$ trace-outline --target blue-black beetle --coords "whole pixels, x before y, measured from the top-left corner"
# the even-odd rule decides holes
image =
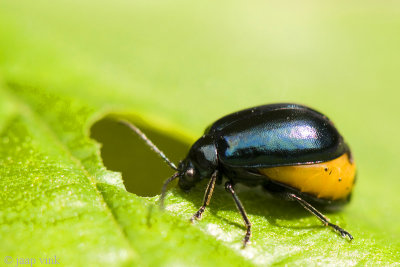
[[[206,129],[204,135],[193,144],[186,158],[180,162],[177,167],[137,128],[126,121],[121,121],[133,130],[177,172],[165,182],[162,190],[161,201],[162,206],[168,183],[175,179],[179,179],[179,186],[184,190],[188,190],[205,178],[209,179],[202,206],[193,216],[191,220],[201,219],[203,213],[211,198],[215,184],[221,184],[223,175],[227,180],[224,187],[231,194],[247,228],[244,240],[244,247],[249,242],[251,234],[251,224],[243,206],[234,190],[234,185],[240,183],[249,186],[261,186],[268,191],[284,199],[297,201],[307,210],[317,217],[325,225],[331,227],[345,237],[353,238],[351,234],[328,220],[324,215],[312,206],[309,202],[325,206],[344,204],[349,201],[355,180],[356,167],[351,155],[350,149],[331,121],[324,115],[312,109],[302,105],[286,103],[254,107],[233,113],[218,120]]]

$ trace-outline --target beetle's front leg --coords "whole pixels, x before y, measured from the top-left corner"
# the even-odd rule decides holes
[[[193,221],[201,219],[202,215],[205,210],[206,206],[209,205],[210,200],[214,189],[217,178],[219,174],[218,170],[215,170],[211,177],[206,189],[203,201],[203,204],[197,212],[192,216],[191,221],[192,223]]]

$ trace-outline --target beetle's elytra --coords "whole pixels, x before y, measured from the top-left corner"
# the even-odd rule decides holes
[[[206,207],[209,203],[216,183],[220,184],[224,176],[227,180],[224,187],[231,194],[247,228],[244,240],[244,247],[249,242],[251,234],[251,225],[244,208],[234,189],[235,184],[239,183],[249,186],[261,186],[266,190],[283,199],[297,201],[306,209],[322,221],[324,225],[332,227],[344,237],[353,239],[352,235],[340,227],[329,222],[327,218],[309,203],[328,206],[333,205],[341,205],[349,201],[355,180],[356,168],[349,148],[342,137],[333,124],[326,116],[308,107],[296,104],[283,103],[260,106],[236,112],[219,119],[206,129],[205,133],[192,145],[186,158],[176,167],[139,129],[127,122],[121,121],[133,130],[177,172],[165,182],[162,190],[161,201],[162,205],[168,183],[175,179],[179,179],[179,186],[184,190],[188,190],[204,179],[209,179],[202,206],[192,217],[192,221],[200,219]]]

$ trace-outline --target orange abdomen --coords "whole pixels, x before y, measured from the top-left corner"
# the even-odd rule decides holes
[[[259,169],[260,173],[265,175],[272,180],[294,188],[301,192],[309,194],[318,198],[333,200],[346,199],[351,192],[355,181],[356,167],[355,163],[350,160],[347,153],[335,159],[321,163],[306,165],[283,166]]]

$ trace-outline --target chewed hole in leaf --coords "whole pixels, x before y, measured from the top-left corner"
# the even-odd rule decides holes
[[[115,118],[106,117],[96,122],[91,128],[91,138],[102,144],[101,150],[101,154],[105,167],[110,170],[121,172],[127,191],[141,196],[148,197],[154,196],[160,194],[162,185],[165,179],[167,179],[173,172],[170,167],[166,165],[160,157],[155,153],[131,130],[126,126],[120,123]],[[183,159],[188,150],[188,144],[181,141],[156,130],[145,127],[136,123],[137,126],[176,164]]]

